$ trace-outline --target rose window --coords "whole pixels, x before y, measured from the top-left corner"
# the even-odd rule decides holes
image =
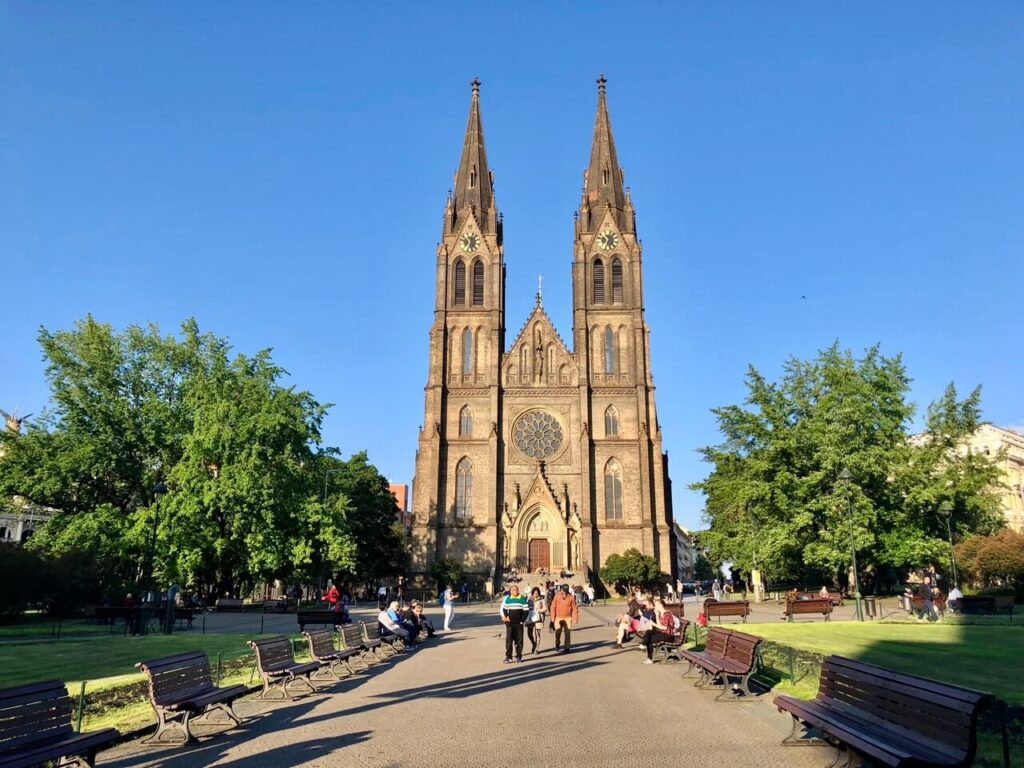
[[[548,413],[541,411],[530,411],[522,416],[515,424],[513,437],[516,447],[526,456],[540,460],[548,458],[558,452],[562,445],[563,439],[562,427],[556,418]]]

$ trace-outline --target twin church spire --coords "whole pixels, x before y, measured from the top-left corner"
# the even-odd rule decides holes
[[[606,99],[606,79],[602,74],[598,80],[598,100],[589,166],[584,173],[584,187],[579,216],[581,231],[590,232],[597,228],[605,211],[610,210],[618,226],[624,231],[632,231],[632,205],[624,184],[623,174],[617,158]],[[446,232],[453,232],[471,213],[484,232],[497,233],[499,225],[495,204],[493,178],[488,167],[479,100],[480,80],[475,78],[471,84],[472,94],[469,114],[459,166],[455,174],[454,191],[449,197],[446,209]]]

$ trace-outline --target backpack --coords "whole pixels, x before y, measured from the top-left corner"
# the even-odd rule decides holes
[[[444,606],[445,602],[445,597],[446,591],[442,590],[439,595],[438,598],[438,603],[440,606]]]

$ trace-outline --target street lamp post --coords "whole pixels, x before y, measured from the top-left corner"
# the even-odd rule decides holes
[[[159,505],[160,501],[168,492],[166,487],[161,479],[153,489],[154,502],[153,517],[153,524],[149,550],[147,561],[147,571],[145,581],[145,588],[151,590],[153,586],[153,569],[158,526],[159,516]]]
[[[854,526],[852,500],[848,491],[847,502],[848,515],[850,519],[850,543],[855,594],[856,614],[858,621],[863,621],[863,615],[861,603],[861,595],[859,587],[859,580],[856,556],[856,548],[854,534]],[[839,479],[849,489],[853,482],[853,476],[848,468],[843,468],[839,475]]]
[[[945,519],[947,527],[947,531],[950,548],[950,554],[952,570],[953,586],[958,588],[958,579],[955,561],[955,557],[951,529],[951,518],[953,511],[953,506],[949,501],[941,503],[939,510]]]

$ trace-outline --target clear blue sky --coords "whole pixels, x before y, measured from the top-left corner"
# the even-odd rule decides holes
[[[1024,425],[1024,5],[1019,2],[821,3],[391,3],[381,12],[364,2],[51,3],[6,1],[0,7],[0,339],[0,408],[39,411],[48,399],[36,337],[39,326],[64,329],[87,313],[118,326],[153,321],[169,332],[189,315],[248,354],[269,346],[296,385],[335,405],[326,423],[325,439],[347,454],[362,448],[394,482],[410,482],[423,405],[435,257],[444,199],[457,163],[473,77],[480,76],[487,146],[506,227],[507,325],[511,339],[531,309],[538,273],[544,274],[545,304],[563,337],[570,338],[571,224],[589,151],[597,74],[606,72],[614,132],[645,247],[646,305],[660,418],[671,459],[677,519],[698,526],[702,499],[685,487],[706,472],[694,449],[718,440],[711,407],[741,401],[748,362],[774,378],[787,355],[810,356],[836,339],[856,352],[878,341],[885,353],[904,352],[920,410],[952,380],[964,390],[983,383],[985,418],[1002,425]]]

